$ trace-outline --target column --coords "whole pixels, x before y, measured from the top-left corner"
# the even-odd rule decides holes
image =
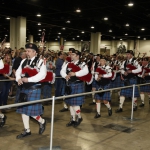
[[[11,17],[10,20],[10,46],[13,50],[16,46],[17,48],[17,44],[16,33],[16,18]]]
[[[28,37],[29,41],[29,43],[33,43],[33,35],[29,35]]]
[[[21,16],[20,16],[18,17],[17,18],[17,47],[18,49],[22,47],[25,47],[26,41],[26,18]]]
[[[100,52],[101,38],[101,33],[99,32],[95,32],[97,33],[91,33],[91,40],[90,51],[94,53],[95,54],[99,54]]]
[[[111,46],[110,55],[111,55],[115,54],[117,50],[116,51],[115,42],[113,39],[111,42]]]
[[[64,40],[61,36],[60,41],[60,50],[63,50],[64,48]]]

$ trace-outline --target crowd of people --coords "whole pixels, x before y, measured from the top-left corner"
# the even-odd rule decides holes
[[[54,93],[56,97],[94,91],[101,91],[100,93],[92,94],[92,102],[88,105],[96,105],[96,113],[94,117],[96,119],[101,117],[101,103],[104,103],[108,112],[108,116],[111,116],[113,112],[111,105],[111,101],[112,91],[103,92],[103,90],[143,83],[150,83],[150,67],[149,58],[144,56],[142,58],[134,56],[133,50],[127,50],[124,56],[117,53],[110,56],[106,55],[89,53],[85,51],[81,52],[70,47],[67,53],[60,51],[55,52],[51,50],[39,49],[35,44],[29,43],[24,46],[26,47],[18,50],[11,50],[10,48],[6,48],[0,52],[1,57],[0,62],[0,80],[8,79],[11,81],[4,81],[0,82],[0,106],[7,105],[8,97],[13,97],[13,93],[16,92],[15,99],[16,103],[20,102],[33,101],[38,100],[42,98],[51,98],[52,94],[52,86],[54,83]],[[46,119],[42,118],[41,116],[44,110],[41,103],[21,106],[16,109],[17,113],[21,114],[25,131],[17,136],[17,140],[31,134],[29,123],[30,116],[39,123],[39,134],[41,134],[45,131],[46,125]],[[70,110],[70,114],[71,118],[66,125],[68,127],[70,126],[77,127],[83,120],[81,113],[82,106],[85,101],[85,96],[82,95],[63,99],[63,108],[59,110],[62,112]],[[141,97],[141,103],[138,107],[144,107],[144,103],[145,97],[144,93],[148,93],[149,99],[150,101],[150,85],[145,85],[140,87],[140,90],[136,85],[134,93],[134,111],[137,111],[137,98]],[[123,111],[123,105],[126,97],[132,98],[133,91],[132,87],[124,89],[118,90],[119,106],[115,112],[119,113]],[[0,127],[4,126],[7,118],[5,114],[4,110],[0,110]],[[31,75],[27,71],[27,67],[32,73],[33,69],[37,73]],[[6,65],[9,66],[9,72],[4,72]]]

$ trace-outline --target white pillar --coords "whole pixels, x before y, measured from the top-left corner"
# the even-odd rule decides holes
[[[99,54],[100,52],[101,38],[101,33],[99,32],[95,33],[91,33],[91,40],[90,51],[94,53],[95,54]]]
[[[113,39],[111,42],[111,46],[110,55],[111,55],[115,54],[117,50],[115,45],[115,41]]]
[[[25,47],[26,41],[26,18],[21,16],[20,16],[18,17],[17,18],[17,47],[18,49],[22,47]]]
[[[29,35],[28,37],[29,41],[29,43],[33,43],[33,35]]]
[[[16,26],[16,18],[11,17],[10,20],[10,46],[13,50],[16,46],[17,48],[17,42],[16,29],[17,31]]]

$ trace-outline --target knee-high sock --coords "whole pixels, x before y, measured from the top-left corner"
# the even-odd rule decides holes
[[[145,94],[144,96],[143,92],[141,95],[140,93],[141,100],[144,105]]]
[[[41,116],[32,116],[34,119],[38,121],[38,122],[43,124],[45,122],[45,118],[44,120]]]
[[[109,101],[107,104],[104,105],[109,109],[111,109],[111,108]]]
[[[22,118],[25,130],[27,131],[25,132],[30,132],[29,121],[29,116],[28,116],[24,114],[22,114]]]
[[[79,117],[77,118],[81,118],[81,114],[80,111],[81,113],[80,106],[73,106],[74,111],[75,111],[77,116]]]
[[[73,121],[75,121],[76,112],[74,110],[72,106],[70,106],[70,113]]]
[[[122,96],[120,98],[120,103],[119,107],[122,108],[123,106],[124,100],[125,102],[125,98],[126,97]]]
[[[64,100],[63,104],[64,102],[64,108],[67,109],[68,107],[66,103],[65,102]]]
[[[102,103],[96,103],[96,105],[97,113],[100,114],[101,104]]]
[[[0,118],[4,118],[4,114],[0,113]]]

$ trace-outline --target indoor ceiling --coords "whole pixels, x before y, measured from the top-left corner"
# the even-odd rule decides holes
[[[133,6],[128,6],[128,4],[132,2],[129,0],[77,0],[73,1],[67,0],[7,0],[0,0],[0,37],[2,41],[7,34],[7,41],[9,41],[10,21],[7,17],[13,17],[22,16],[27,18],[27,31],[26,35],[34,35],[34,41],[40,41],[43,28],[45,31],[45,41],[53,41],[57,40],[61,37],[68,41],[72,40],[79,41],[83,40],[86,41],[90,40],[91,32],[102,32],[102,40],[120,40],[118,39],[127,40],[140,38],[142,40],[145,38],[150,40],[150,1],[146,0],[140,0],[132,1]],[[77,8],[81,10],[81,12],[76,12]],[[38,14],[42,15],[40,17],[36,16]],[[67,23],[68,20],[71,23]],[[42,25],[38,25],[39,22]],[[90,28],[93,26],[95,28]],[[41,31],[38,30],[41,29]]]

